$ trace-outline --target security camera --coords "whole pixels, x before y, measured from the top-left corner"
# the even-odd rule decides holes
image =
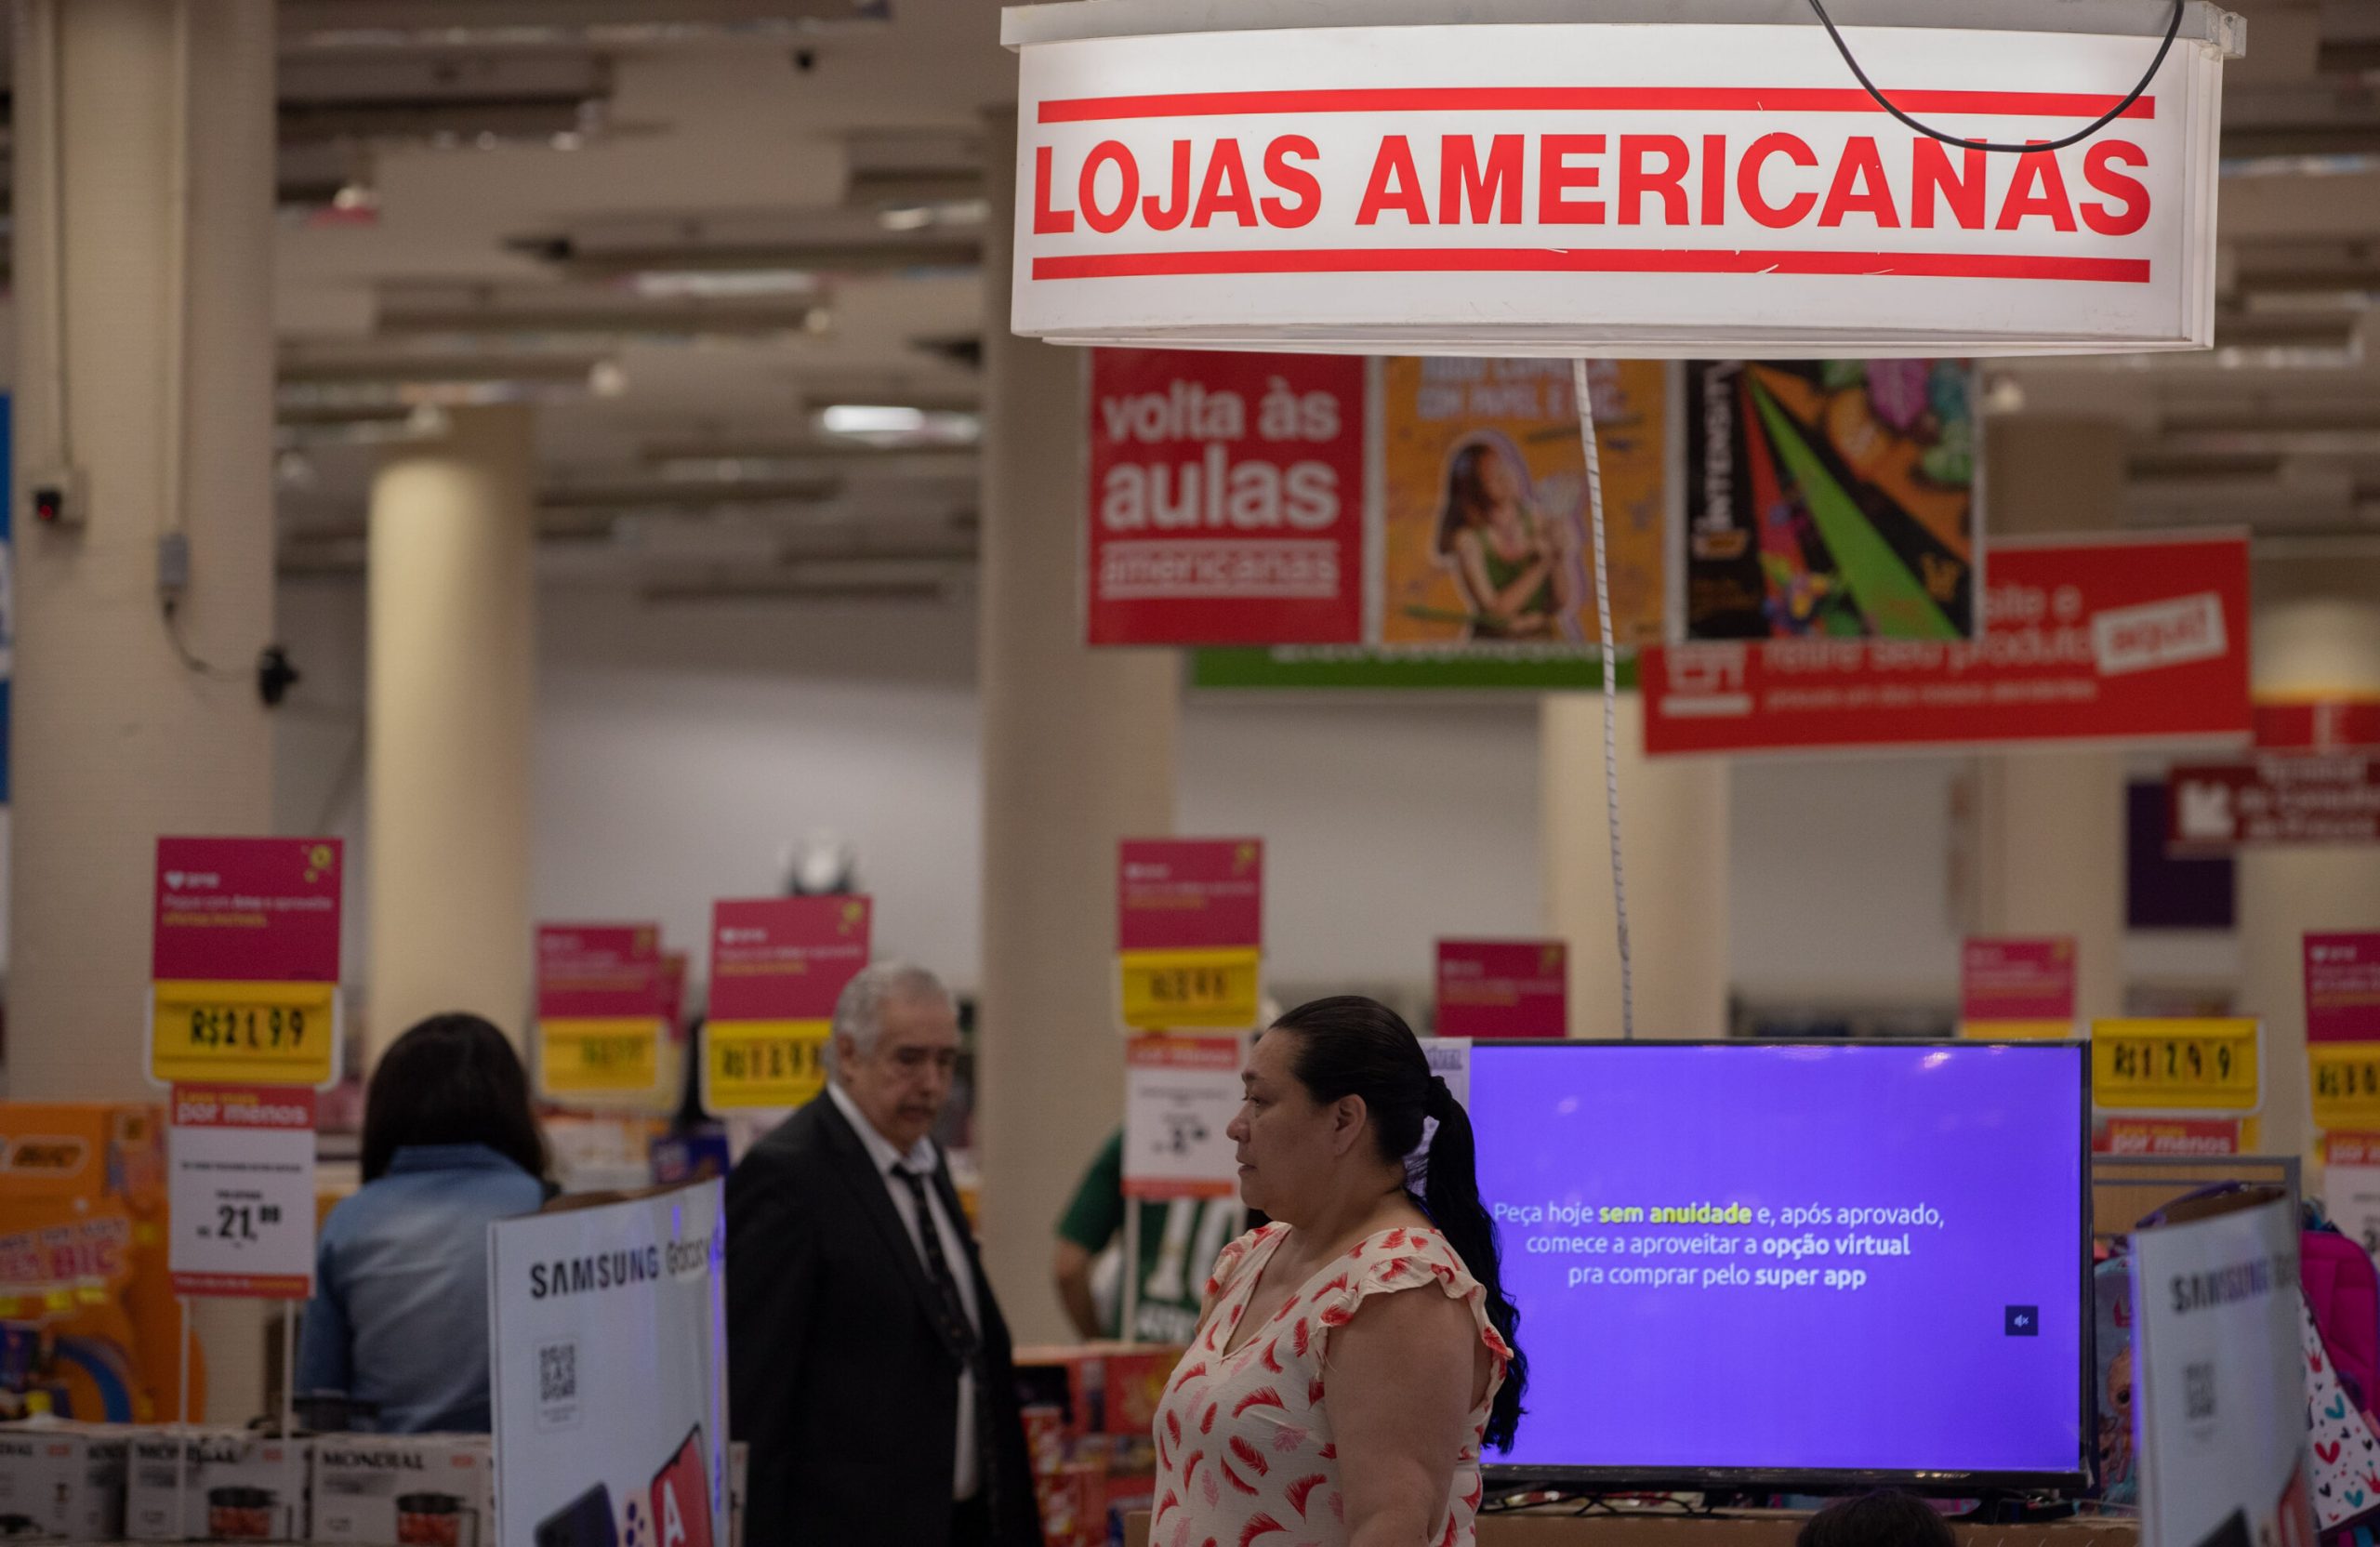
[[[797,72],[806,74],[812,73],[815,68],[817,60],[814,51],[807,48],[796,50],[792,57],[792,60]]]

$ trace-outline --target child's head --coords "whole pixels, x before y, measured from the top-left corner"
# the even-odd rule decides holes
[[[1955,1537],[1943,1518],[1925,1501],[1903,1491],[1885,1489],[1835,1501],[1810,1519],[1798,1536],[1797,1547],[1954,1547]]]

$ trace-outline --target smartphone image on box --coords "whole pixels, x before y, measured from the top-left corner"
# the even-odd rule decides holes
[[[536,1547],[618,1547],[617,1528],[607,1486],[600,1482],[538,1524],[535,1534]]]
[[[659,1540],[686,1547],[713,1547],[710,1484],[701,1427],[698,1423],[654,1478],[651,1487],[652,1515]]]

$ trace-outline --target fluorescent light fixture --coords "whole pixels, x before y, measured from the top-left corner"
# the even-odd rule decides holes
[[[903,435],[922,432],[929,419],[926,411],[906,405],[834,404],[823,409],[820,427],[829,433],[853,435],[886,434]]]
[[[774,268],[748,270],[675,270],[641,271],[628,276],[629,288],[640,297],[666,298],[747,298],[809,294],[819,288],[816,274],[803,270]]]

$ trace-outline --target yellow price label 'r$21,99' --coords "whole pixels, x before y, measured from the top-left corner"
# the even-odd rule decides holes
[[[2102,1109],[2169,1111],[2254,1111],[2260,1104],[2259,1022],[2252,1019],[2203,1019],[2196,1020],[2105,1020],[2094,1023],[2092,1041],[2092,1083],[2094,1103]]]
[[[547,1096],[642,1096],[656,1093],[660,1087],[660,1049],[663,1037],[662,1022],[654,1018],[549,1018],[538,1022],[540,1087]]]
[[[826,1051],[831,1034],[831,1023],[825,1020],[708,1021],[705,1025],[704,1104],[713,1110],[791,1108],[808,1102],[823,1090],[826,1079]]]
[[[1254,1025],[1259,1016],[1261,952],[1252,946],[1130,951],[1119,955],[1121,1016],[1125,1025],[1135,1030],[1197,1028],[1244,1029]]]
[[[2317,1127],[2330,1132],[2380,1129],[2380,1043],[2341,1041],[2310,1043],[2308,1050],[2312,1094],[2312,1113]]]
[[[161,1083],[205,1083],[323,1087],[332,1082],[337,1063],[337,985],[318,982],[158,981],[152,985],[149,1074]]]

